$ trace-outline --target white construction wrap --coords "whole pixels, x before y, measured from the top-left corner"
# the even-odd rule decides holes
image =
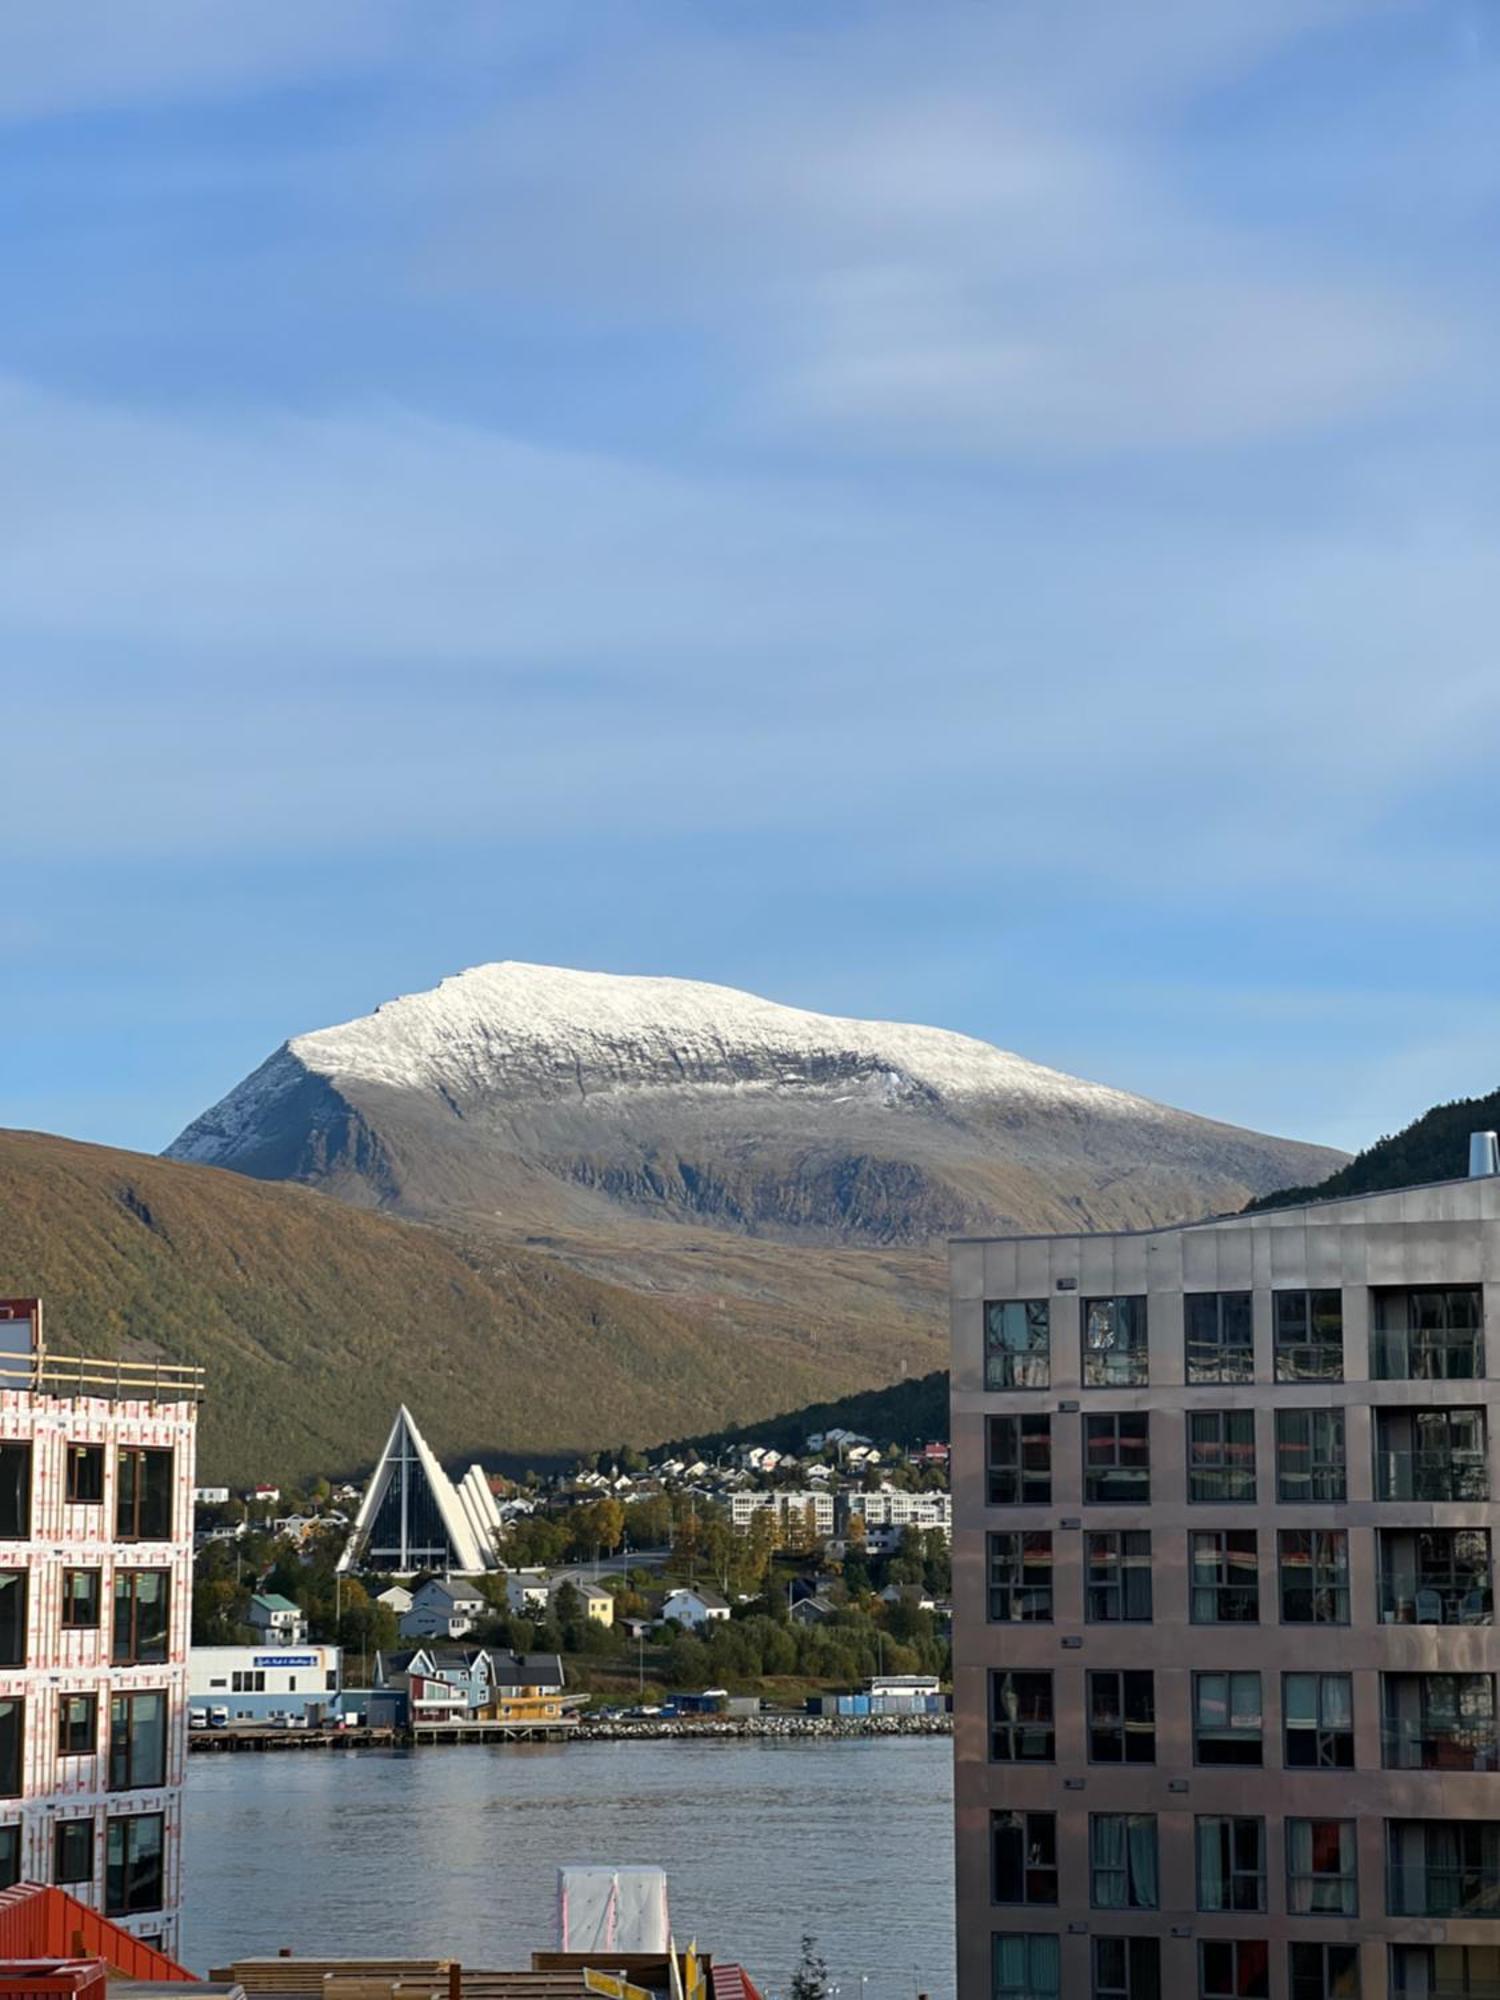
[[[564,1867],[558,1871],[558,1949],[573,1953],[667,1953],[670,1933],[666,1873],[661,1869],[645,1867]]]

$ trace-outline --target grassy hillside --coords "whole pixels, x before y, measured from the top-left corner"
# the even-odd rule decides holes
[[[1482,1097],[1456,1100],[1430,1109],[1396,1135],[1384,1137],[1319,1183],[1282,1190],[1252,1202],[1250,1208],[1269,1208],[1462,1177],[1467,1173],[1469,1136],[1476,1131],[1500,1129],[1500,1094],[1500,1089]]]
[[[237,1481],[356,1470],[379,1450],[397,1402],[408,1402],[440,1455],[491,1460],[591,1449],[731,1423],[893,1375],[914,1347],[941,1338],[914,1304],[894,1298],[863,1327],[828,1310],[794,1317],[743,1297],[677,1289],[653,1298],[570,1268],[542,1252],[474,1244],[448,1232],[358,1209],[307,1190],[35,1134],[0,1131],[0,1295],[42,1295],[50,1345],[69,1352],[160,1356],[205,1365],[209,1374],[199,1457],[204,1477]]]

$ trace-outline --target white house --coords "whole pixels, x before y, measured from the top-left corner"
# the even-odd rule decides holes
[[[699,1632],[712,1623],[727,1622],[731,1615],[729,1603],[717,1593],[704,1587],[678,1587],[667,1596],[662,1606],[661,1617]]]
[[[400,1618],[400,1633],[403,1639],[418,1640],[429,1638],[458,1639],[472,1631],[488,1610],[487,1599],[471,1585],[452,1577],[427,1579],[413,1593],[410,1607]]]
[[[298,1646],[307,1639],[307,1622],[299,1607],[284,1596],[274,1593],[258,1593],[251,1598],[246,1621],[258,1633],[264,1635],[262,1643],[271,1643],[280,1646]]]
[[[214,1506],[227,1504],[230,1498],[230,1489],[226,1486],[204,1486],[195,1488],[193,1497],[195,1506]]]
[[[378,1594],[375,1601],[385,1605],[392,1610],[398,1619],[406,1614],[411,1608],[413,1601],[413,1593],[401,1584],[393,1584]]]

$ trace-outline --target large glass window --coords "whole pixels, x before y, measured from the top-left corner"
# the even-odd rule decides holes
[[[66,1500],[71,1505],[102,1505],[104,1494],[104,1447],[99,1444],[69,1443],[66,1447]]]
[[[1375,1411],[1376,1497],[1381,1500],[1437,1502],[1484,1501],[1490,1497],[1485,1416],[1483,1408],[1468,1408],[1380,1410]]]
[[[1256,1817],[1199,1816],[1196,1821],[1198,1908],[1206,1912],[1258,1912],[1266,1909],[1266,1844],[1264,1819]]]
[[[1355,1915],[1358,1911],[1356,1824],[1355,1820],[1290,1818],[1286,1821],[1288,1908],[1289,1915]]]
[[[1051,1622],[1053,1615],[1052,1535],[1046,1531],[1000,1531],[987,1534],[988,1566],[988,1615],[990,1622]]]
[[[1054,1934],[1010,1933],[996,1933],[993,1938],[993,2000],[1058,2000],[1060,1992],[1060,1958],[1058,1937]]]
[[[1107,1813],[1090,1815],[1091,1899],[1093,1907],[1107,1909],[1156,1909],[1159,1905],[1157,1822],[1154,1814]]]
[[[1145,1412],[1128,1412],[1106,1415],[1085,1415],[1083,1419],[1084,1455],[1084,1498],[1088,1503],[1140,1505],[1150,1501],[1149,1415]]]
[[[1253,1410],[1192,1411],[1188,1416],[1188,1499],[1194,1502],[1219,1504],[1252,1502],[1256,1499],[1255,1422]]]
[[[169,1449],[126,1448],[119,1451],[117,1469],[116,1531],[118,1540],[167,1540],[171,1539],[174,1474],[174,1453]]]
[[[1057,1905],[1058,1881],[1055,1813],[1000,1811],[991,1813],[992,1899],[996,1904]]]
[[[0,1698],[0,1797],[18,1797],[23,1793],[24,1761],[25,1703],[21,1698]]]
[[[1104,1763],[1152,1764],[1155,1760],[1154,1676],[1152,1670],[1097,1670],[1088,1673],[1089,1761]]]
[[[61,1621],[64,1628],[97,1629],[101,1615],[101,1572],[97,1568],[64,1570],[62,1578],[62,1598]]]
[[[1197,1673],[1193,1678],[1195,1760],[1201,1765],[1261,1766],[1263,1760],[1261,1683],[1259,1672]]]
[[[1246,1940],[1204,1940],[1199,1942],[1199,2000],[1269,2000],[1269,1949],[1264,1939]]]
[[[126,1817],[111,1817],[107,1823],[106,1854],[106,1915],[116,1917],[160,1909],[164,1903],[164,1816],[157,1813]]]
[[[1147,1332],[1147,1301],[1143,1295],[1106,1298],[1092,1298],[1083,1300],[1083,1328],[1082,1379],[1086,1387],[1144,1385],[1149,1379]]]
[[[94,1693],[71,1693],[62,1695],[59,1700],[58,1754],[63,1757],[92,1755],[97,1748],[97,1728],[98,1698]]]
[[[1490,1550],[1488,1529],[1433,1529],[1377,1530],[1381,1622],[1391,1623],[1488,1625],[1492,1618]]]
[[[1184,1300],[1186,1339],[1186,1379],[1188,1383],[1252,1382],[1254,1375],[1251,1293],[1247,1292],[1188,1294]]]
[[[147,1788],[163,1785],[166,1773],[166,1694],[160,1690],[111,1696],[109,1786],[114,1790]]]
[[[92,1818],[74,1818],[56,1821],[54,1834],[53,1880],[57,1885],[66,1887],[91,1882],[94,1876],[94,1823]]]
[[[1048,1299],[987,1302],[984,1308],[985,1330],[985,1385],[987,1390],[1046,1389],[1050,1383],[1050,1309]]]
[[[1354,1740],[1351,1675],[1343,1672],[1327,1673],[1302,1672],[1283,1674],[1284,1763],[1288,1769],[1349,1769],[1354,1767]]]
[[[1084,1536],[1086,1615],[1088,1622],[1151,1622],[1153,1614],[1151,1535],[1149,1530],[1089,1531]]]
[[[165,1570],[150,1570],[117,1570],[114,1579],[114,1613],[112,1659],[114,1664],[160,1664],[168,1659],[170,1574]]]
[[[991,1759],[997,1762],[1052,1762],[1055,1756],[1055,1733],[1052,1671],[992,1671],[989,1676]]]
[[[1347,1532],[1343,1530],[1284,1530],[1278,1534],[1278,1568],[1282,1623],[1317,1623],[1343,1625],[1350,1623],[1350,1600]]]
[[[0,1890],[14,1886],[20,1881],[21,1830],[18,1824],[0,1826]]]
[[[1498,1767],[1494,1677],[1491,1673],[1382,1674],[1382,1755],[1385,1768],[1494,1772]]]
[[[1500,1821],[1446,1820],[1387,1820],[1388,1913],[1392,1915],[1485,1918],[1500,1918]]]
[[[0,1441],[0,1542],[30,1540],[31,1522],[32,1447],[29,1442]]]
[[[1154,1937],[1134,1937],[1096,1936],[1093,1940],[1093,2000],[1161,2000],[1160,1944]]]
[[[1390,1986],[1393,2000],[1500,2000],[1500,1946],[1397,1945],[1390,1946]]]
[[[1348,1944],[1294,1943],[1289,1948],[1290,2000],[1361,2000],[1358,1946]]]
[[[1342,1297],[1339,1290],[1277,1291],[1273,1296],[1273,1332],[1276,1381],[1338,1381],[1343,1379]]]
[[[1346,1498],[1345,1416],[1341,1409],[1285,1409],[1275,1412],[1277,1500],[1286,1504],[1343,1503]]]
[[[25,1665],[27,1657],[28,1574],[23,1570],[0,1571],[0,1666],[11,1667]]]
[[[1375,1293],[1371,1372],[1376,1380],[1473,1380],[1484,1375],[1484,1352],[1480,1287],[1475,1286],[1444,1289],[1383,1290]]]
[[[1189,1536],[1190,1618],[1196,1624],[1258,1622],[1259,1612],[1257,1532],[1253,1530],[1192,1531]]]
[[[1045,1505],[1051,1501],[1051,1416],[1039,1414],[991,1416],[987,1422],[987,1497],[990,1505]]]

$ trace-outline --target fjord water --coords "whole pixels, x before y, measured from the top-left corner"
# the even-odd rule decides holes
[[[350,1752],[194,1755],[186,1791],[183,1959],[195,1971],[286,1946],[306,1955],[451,1956],[476,1966],[520,1967],[554,1942],[555,1873],[559,1863],[656,1865],[666,1868],[675,1932],[745,1966],[772,1995],[784,1995],[803,1929],[815,1933],[843,2000],[950,2000],[953,1992],[951,1742],[943,1737],[819,1742],[665,1741]]]

